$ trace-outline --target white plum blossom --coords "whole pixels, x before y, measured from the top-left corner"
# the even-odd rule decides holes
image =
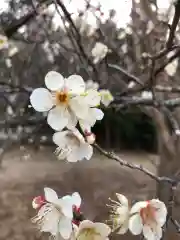
[[[79,226],[76,230],[75,235],[75,239],[78,240],[90,240],[94,239],[101,240],[106,240],[110,239],[108,237],[111,232],[111,230],[109,226],[103,223],[98,222],[94,222],[87,220],[85,220],[81,222]]]
[[[108,47],[102,43],[101,42],[97,42],[92,50],[92,55],[94,59],[93,61],[94,63],[95,64],[99,62],[103,59],[104,59],[108,52]]]
[[[98,83],[93,81],[93,80],[90,79],[86,81],[86,90],[93,89],[98,90],[99,86],[99,84]]]
[[[48,89],[44,88],[38,88],[33,91],[30,97],[31,104],[36,111],[43,112],[48,112],[47,119],[48,124],[56,131],[60,131],[66,127],[70,129],[75,127],[79,119],[91,121],[91,107],[99,106],[101,97],[100,99],[99,93],[95,90],[91,90],[85,91],[85,83],[81,76],[77,75],[72,75],[66,79],[60,74],[54,71],[50,71],[45,78],[45,83]],[[90,118],[90,120],[87,119]]]
[[[101,97],[101,101],[102,103],[105,107],[108,107],[110,104],[114,99],[114,98],[109,90],[102,89],[100,90],[99,91]]]
[[[114,231],[118,234],[124,234],[128,231],[129,223],[129,219],[130,213],[129,204],[128,200],[124,195],[116,193],[116,195],[118,199],[118,201],[115,201],[110,199],[112,203],[112,205],[108,206],[112,208],[112,213],[110,217],[110,222],[112,222],[112,231]]]
[[[102,104],[106,107],[108,107],[110,103],[114,100],[114,98],[109,90],[105,89],[101,89],[99,90],[97,89],[99,89],[99,84],[91,80],[88,80],[86,83],[86,89],[87,91],[91,89],[91,90],[95,89],[94,90],[98,90],[98,94],[99,92],[100,98],[100,100]]]
[[[91,126],[92,127],[95,125],[96,121],[101,121],[104,116],[104,114],[101,109],[97,108],[90,108],[89,111],[89,117],[86,119],[85,120],[81,119],[79,121],[80,126],[82,130],[86,136],[90,136],[94,138],[95,136],[91,135],[91,130]],[[90,138],[89,139],[90,141]]]
[[[33,223],[37,224],[38,227],[41,232],[47,232],[49,233],[55,238],[60,236],[65,239],[69,239],[72,233],[72,229],[73,209],[73,204],[72,197],[69,195],[59,198],[54,190],[50,188],[44,188],[45,197],[36,197],[33,201],[33,206],[37,209],[39,209],[37,214],[32,220]]]
[[[178,59],[175,59],[174,61],[168,64],[165,68],[165,69],[169,76],[174,76],[176,73],[178,65]]]
[[[8,38],[5,36],[0,34],[0,50],[3,49],[4,49],[8,48],[9,44],[8,43]]]
[[[127,87],[130,89],[134,87],[136,84],[134,81],[130,81]]]
[[[166,207],[164,203],[157,199],[153,199],[149,201],[141,201],[134,204],[131,209],[130,213],[131,215],[129,221],[129,229],[133,235],[138,235],[142,232],[146,240],[160,240],[162,237],[162,226],[165,224],[167,215],[167,211]]]
[[[148,91],[144,91],[141,93],[141,97],[145,99],[149,99],[149,100],[153,98],[152,92]]]
[[[56,132],[53,136],[53,142],[58,146],[56,150],[56,154],[60,160],[63,159],[67,159],[68,162],[75,162],[80,161],[84,159],[88,160],[92,157],[93,151],[93,149],[91,145],[85,141],[84,137],[81,134],[78,130],[79,129],[74,128],[73,130],[67,130],[59,132]]]

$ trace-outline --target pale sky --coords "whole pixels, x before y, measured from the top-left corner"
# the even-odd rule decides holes
[[[104,13],[104,19],[107,17],[109,9],[115,9],[117,14],[116,19],[116,20],[118,27],[125,27],[129,20],[129,16],[131,9],[131,0],[98,0],[100,1],[95,0],[91,0],[91,4],[95,6],[97,6],[99,1],[100,2],[102,6],[102,10]],[[63,1],[70,13],[74,13],[77,14],[78,10],[83,10],[85,5],[85,0],[65,0]],[[173,0],[157,0],[158,6],[160,8],[165,9],[169,6],[169,2]],[[96,21],[93,15],[89,12],[87,16],[87,20],[90,24],[94,25]],[[0,8],[1,12],[4,8],[5,10],[7,6],[6,0],[0,0],[1,1]],[[54,10],[53,6],[50,10]],[[55,21],[56,23],[61,21]]]

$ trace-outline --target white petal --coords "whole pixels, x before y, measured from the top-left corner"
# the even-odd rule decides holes
[[[111,232],[111,230],[109,226],[103,223],[95,222],[97,223],[94,223],[96,231],[101,234],[101,235],[103,238],[108,237],[108,236]]]
[[[143,226],[141,218],[139,215],[140,214],[135,214],[137,215],[132,215],[134,216],[130,217],[129,222],[129,229],[133,235],[138,235],[142,232]]]
[[[76,96],[78,97],[73,97],[75,98],[71,99],[69,104],[70,106],[70,108],[77,117],[81,119],[86,119],[88,115],[88,106],[85,102],[83,98],[84,97]]]
[[[32,93],[30,97],[30,101],[32,106],[35,110],[40,112],[49,111],[53,106],[53,101],[51,93],[46,89],[44,88],[39,88],[35,89]]]
[[[49,232],[53,235],[55,236],[58,232],[58,228],[59,216],[58,211],[54,209],[51,210],[53,211],[49,211],[49,210],[45,205],[43,206],[42,206],[39,212],[40,212],[40,215],[38,216],[45,216],[42,223],[40,231],[41,230],[43,232]]]
[[[81,159],[86,158],[88,160],[90,160],[93,154],[93,147],[87,143],[83,143],[85,144],[81,144],[80,151],[80,153]]]
[[[128,200],[124,195],[117,193],[116,194],[116,195],[119,201],[123,206],[127,206],[128,208]]]
[[[45,197],[45,198],[47,201],[52,203],[56,201],[58,198],[57,194],[53,189],[45,187],[44,189]]]
[[[141,208],[143,208],[147,206],[148,202],[146,201],[142,201],[135,203],[132,207],[130,211],[130,214],[132,214],[140,212]]]
[[[64,79],[62,75],[57,72],[54,71],[50,71],[50,73],[49,71],[45,77],[45,83],[48,89],[50,89],[52,91],[60,90],[64,85]]]
[[[128,230],[128,226],[129,228],[128,224],[129,224],[128,220],[126,221],[122,224],[121,225],[117,233],[118,234],[122,234],[122,235],[126,233]]]
[[[75,115],[72,111],[68,111],[69,116],[68,119],[68,123],[66,127],[71,130],[73,130],[76,126],[78,121],[76,116]]]
[[[157,199],[153,199],[148,203],[156,209],[155,214],[156,221],[157,221],[159,225],[160,223],[160,226],[163,226],[165,224],[167,215],[167,209],[165,204]]]
[[[86,142],[85,141],[84,137],[83,136],[79,131],[77,128],[74,128],[72,131],[73,135],[82,143]]]
[[[101,97],[101,101],[105,107],[108,107],[110,103],[114,100],[114,98],[109,90],[101,89],[103,90],[99,90],[99,92]]]
[[[61,148],[65,146],[67,142],[67,140],[66,135],[70,132],[68,131],[60,131],[62,132],[57,132],[53,134],[53,142]]]
[[[101,109],[95,108],[91,108],[91,111],[94,116],[96,120],[102,120],[104,116],[104,114]]]
[[[162,229],[158,224],[156,227],[155,235],[157,240],[160,240],[162,237]]]
[[[85,90],[85,83],[82,77],[78,75],[72,75],[65,80],[65,85],[68,91],[69,92],[75,94],[80,94],[84,92]]]
[[[81,128],[83,132],[91,132],[91,125],[92,127],[95,123],[95,121],[91,122],[94,124],[92,125],[88,122],[84,120],[81,120],[80,118],[79,122],[80,128]]]
[[[73,206],[72,197],[70,196],[64,196],[61,200],[61,206],[63,214],[67,217],[71,219],[72,219],[73,215],[72,206]]]
[[[61,235],[64,239],[69,239],[71,235],[72,231],[72,226],[71,219],[69,219],[65,217],[61,218],[61,219],[59,223],[59,231]]]
[[[144,225],[143,229],[143,233],[144,237],[148,240],[158,240],[150,227],[151,226],[145,225]]]
[[[76,162],[82,160],[82,159],[79,152],[79,148],[74,148],[76,149],[73,149],[71,153],[67,156],[67,161],[70,162]]]
[[[101,97],[98,91],[92,89],[88,91],[87,92],[87,96],[85,96],[85,100],[90,107],[92,107],[99,106],[101,98]]]
[[[79,233],[82,229],[89,228],[93,228],[94,227],[94,223],[92,221],[88,220],[84,220],[80,223],[79,228]]]
[[[58,106],[51,110],[50,111],[48,115],[47,120],[48,124],[55,130],[57,131],[61,131],[63,128],[67,126],[68,122],[67,109],[66,109],[63,107]]]
[[[78,192],[74,192],[72,195],[72,199],[73,205],[74,205],[79,208],[81,204],[81,198],[79,193]]]

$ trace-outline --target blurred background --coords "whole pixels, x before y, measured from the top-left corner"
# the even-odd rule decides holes
[[[46,115],[37,112],[30,106],[29,97],[33,89],[44,85],[44,77],[49,70],[56,70],[66,77],[72,74],[80,74],[85,81],[92,80],[98,83],[101,89],[109,89],[115,98],[126,97],[127,92],[137,83],[132,82],[130,73],[144,80],[148,76],[149,55],[161,50],[167,38],[168,29],[174,13],[174,1],[166,0],[46,0],[1,0],[0,7],[0,34],[7,37],[7,47],[0,50],[0,190],[0,240],[24,240],[47,239],[46,235],[41,236],[32,224],[30,220],[36,212],[31,209],[31,202],[34,196],[42,194],[44,185],[53,188],[61,195],[76,191],[80,192],[84,200],[82,207],[87,217],[93,220],[108,220],[108,210],[106,206],[109,196],[114,197],[115,191],[126,195],[132,199],[145,199],[150,196],[154,196],[156,187],[152,181],[141,173],[125,169],[110,160],[106,159],[95,151],[93,159],[89,162],[85,162],[74,164],[59,162],[53,154],[55,147],[52,143],[52,131],[46,123]],[[105,118],[94,126],[93,130],[96,135],[97,141],[103,148],[114,151],[127,161],[142,164],[155,173],[159,162],[158,153],[158,143],[155,124],[146,108],[134,105],[126,105],[120,108],[112,104],[105,111]],[[178,83],[180,70],[179,59],[175,58],[171,63],[160,72],[159,83],[163,80],[165,86],[170,83]],[[97,42],[105,44],[109,50],[104,58],[95,64],[93,60],[92,50]],[[180,38],[180,29],[178,26],[174,40],[177,45]],[[143,96],[143,92],[138,90],[131,93],[130,97],[137,96]],[[158,93],[162,100],[169,97],[168,93]],[[126,239],[130,236],[122,236],[122,239]]]

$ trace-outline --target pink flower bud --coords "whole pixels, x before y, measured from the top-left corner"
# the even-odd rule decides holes
[[[93,144],[95,142],[96,138],[95,134],[94,134],[91,132],[89,132],[85,131],[85,136],[86,140],[89,144]]]
[[[44,197],[42,196],[38,196],[34,198],[32,202],[32,206],[34,209],[38,209],[42,207],[41,206],[45,204],[45,202],[46,202]]]

